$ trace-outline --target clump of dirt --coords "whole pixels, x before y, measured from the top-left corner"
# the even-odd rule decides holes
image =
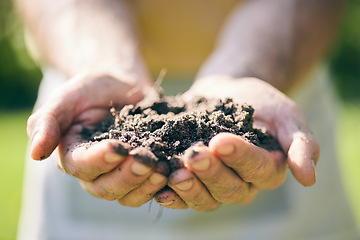
[[[155,156],[157,162],[165,168],[164,163],[169,166],[169,170],[160,170],[169,174],[176,169],[183,167],[180,158],[188,148],[199,142],[207,145],[212,138],[219,133],[224,132],[232,133],[240,136],[257,146],[264,148],[270,151],[282,149],[276,139],[259,129],[253,128],[253,117],[254,109],[248,105],[239,105],[229,98],[224,100],[218,99],[207,99],[199,97],[190,101],[184,99],[182,95],[174,96],[164,96],[160,93],[154,94],[135,105],[127,105],[118,111],[113,108],[111,109],[112,117],[101,123],[94,129],[85,129],[82,134],[84,138],[92,142],[100,141],[106,139],[117,139],[127,144],[131,150],[140,148],[150,150]]]

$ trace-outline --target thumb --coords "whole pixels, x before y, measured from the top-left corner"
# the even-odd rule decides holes
[[[288,163],[291,171],[293,175],[297,180],[300,183],[305,186],[311,186],[315,184],[316,180],[316,170],[315,166],[318,160],[319,156],[319,146],[317,142],[310,136],[306,134],[300,137],[299,134],[294,134],[294,138],[290,146],[288,153]]]
[[[278,134],[279,141],[283,148],[288,154],[288,164],[291,171],[296,180],[300,183],[305,186],[311,186],[315,184],[316,180],[316,170],[315,166],[318,160],[320,151],[319,146],[317,142],[314,138],[307,126],[302,116],[298,113],[294,115],[297,117],[282,119],[286,121],[282,121],[282,130]]]
[[[37,160],[42,160],[50,156],[55,149],[59,143],[61,135],[61,130],[58,122],[56,118],[45,112],[35,112],[28,120],[28,127],[27,129],[28,135],[31,140],[31,150],[30,154],[32,159]]]
[[[45,102],[42,106],[29,117],[27,124],[27,133],[31,141],[31,145],[30,156],[35,160],[42,160],[50,156],[51,154],[59,144],[62,133],[67,130],[74,118],[74,107],[78,99],[75,94],[69,94],[63,86],[51,96],[49,100]]]

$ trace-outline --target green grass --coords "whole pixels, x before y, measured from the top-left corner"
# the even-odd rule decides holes
[[[16,236],[16,231],[20,208],[24,158],[25,154],[27,138],[26,133],[26,120],[31,111],[22,111],[20,112],[0,112],[0,167],[1,171],[0,178],[0,240],[14,240]],[[341,168],[346,186],[359,228],[360,230],[360,193],[358,185],[360,181],[360,176],[358,173],[360,169],[360,150],[359,146],[360,140],[360,106],[350,105],[346,105],[342,107],[340,119],[340,127],[337,140],[341,159]]]
[[[21,199],[21,189],[23,178],[23,169],[25,152],[27,139],[26,130],[26,120],[31,111],[21,111],[19,112],[0,112],[0,170],[1,168],[0,180],[0,240],[11,240],[15,239]]]
[[[337,139],[336,138],[341,164],[341,169],[343,178],[346,188],[348,194],[354,211],[357,222],[358,227],[360,230],[360,190],[359,186],[360,180],[360,145],[360,105],[344,104],[341,109],[340,122],[339,121],[340,126],[338,130]]]

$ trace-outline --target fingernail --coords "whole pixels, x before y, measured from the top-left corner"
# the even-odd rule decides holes
[[[160,205],[164,206],[168,206],[174,203],[174,200],[166,202],[159,202]]]
[[[155,185],[159,184],[165,181],[166,179],[167,178],[163,175],[159,173],[153,173],[149,178],[150,182],[154,185]]]
[[[134,175],[139,176],[140,176],[144,175],[148,173],[153,169],[140,163],[136,161],[132,164],[131,169]]]
[[[122,156],[116,153],[109,152],[105,154],[104,157],[105,161],[109,163],[119,162],[124,159],[124,156]]]
[[[179,189],[179,190],[186,191],[191,189],[193,185],[193,180],[192,178],[178,183],[174,185],[176,186],[175,187]]]
[[[220,154],[221,155],[228,155],[232,154],[235,150],[235,146],[233,144],[229,143],[228,144],[222,145],[216,149],[216,152]]]
[[[122,145],[120,144],[118,144],[113,147],[116,153],[123,156],[128,156],[129,154],[129,150]]]
[[[43,160],[47,158],[49,156],[43,155],[40,156],[40,157],[36,155],[34,157],[33,152],[33,151],[39,144],[41,140],[42,136],[42,134],[38,131],[33,134],[33,135],[31,139],[31,157],[35,160]]]
[[[190,162],[191,167],[195,169],[196,170],[202,171],[207,170],[210,166],[210,160],[209,158],[205,158],[203,159],[202,159],[195,161],[191,163]]]
[[[143,148],[134,148],[130,153],[134,159],[140,163],[147,166],[148,167],[154,169],[156,168],[158,160],[156,156],[151,152],[147,149]]]
[[[315,162],[312,160],[311,161],[314,173],[314,178],[316,182],[317,176],[317,174]]]

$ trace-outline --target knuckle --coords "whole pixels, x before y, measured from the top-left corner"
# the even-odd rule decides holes
[[[229,188],[221,193],[217,195],[216,199],[221,202],[228,203],[238,203],[242,201],[248,195],[248,191],[246,187],[246,184],[240,184],[235,187]]]
[[[245,205],[252,203],[255,199],[259,190],[256,188],[252,186],[251,188],[250,186],[251,191],[250,189],[248,196],[237,203]]]
[[[121,185],[123,189],[128,189],[128,193],[129,192],[134,189],[140,186],[146,179],[135,180],[132,178],[121,178],[120,180],[119,178],[118,184],[120,187]]]
[[[111,201],[115,200],[116,198],[116,194],[113,192],[109,191],[106,189],[102,187],[95,184],[92,189],[93,193],[97,196],[106,200]]]
[[[208,211],[214,210],[219,207],[220,203],[216,201],[212,201],[212,202],[200,205],[197,205],[193,207],[192,208],[199,212]]]
[[[239,201],[239,203],[245,205],[249,204],[253,202],[255,198],[255,196],[251,196],[251,197],[244,198],[243,200]]]
[[[85,174],[79,169],[75,167],[71,166],[66,166],[62,165],[64,170],[66,173],[71,175],[79,179],[86,181],[92,181],[93,179],[93,178],[88,176]]]
[[[87,179],[82,179],[81,176],[79,169],[76,168],[70,165],[66,164],[62,160],[61,164],[63,168],[66,173],[75,177],[79,179],[81,179],[85,181],[87,181]]]
[[[275,189],[279,187],[284,183],[286,179],[286,175],[284,173],[284,177],[283,175],[282,177],[277,179],[270,184],[270,185],[265,188],[266,189]]]
[[[261,163],[263,164],[260,164],[252,170],[248,171],[245,171],[240,174],[240,177],[246,182],[254,182],[259,180],[260,179],[267,178],[269,174],[269,164],[265,163]]]
[[[217,209],[220,205],[220,203],[219,202],[215,202],[213,203],[208,205],[208,209],[209,211]]]
[[[81,180],[89,182],[94,180],[100,175],[96,172],[91,172],[87,169],[82,168],[74,165],[71,161],[67,161],[64,159],[59,159],[61,160],[57,161],[57,164],[60,169],[67,174],[71,175]]]
[[[104,189],[101,189],[92,182],[88,182],[80,180],[81,181],[79,181],[82,188],[90,194],[95,197],[102,198],[108,200],[113,200],[115,199],[114,196],[110,196]]]
[[[132,199],[133,200],[129,200],[125,197],[117,200],[120,205],[130,207],[136,208],[142,206],[144,203],[140,201],[136,201]]]
[[[127,194],[132,194],[132,197],[136,193],[132,190],[139,188],[138,187],[142,184],[137,182],[135,183],[125,178],[122,178],[118,179],[112,179],[112,181],[110,184],[106,184],[106,182],[104,182],[100,185],[98,187],[99,194],[101,194],[103,198],[107,199],[108,200],[123,199],[122,201],[125,205],[125,199],[128,203],[126,205],[127,207],[130,203],[129,199],[134,199],[134,197],[129,198],[131,197],[126,197]]]
[[[189,205],[188,205],[182,201],[177,199],[178,200],[174,200],[172,204],[167,206],[161,205],[162,206],[166,208],[173,209],[177,209],[181,210],[180,209],[184,210],[189,208]]]

